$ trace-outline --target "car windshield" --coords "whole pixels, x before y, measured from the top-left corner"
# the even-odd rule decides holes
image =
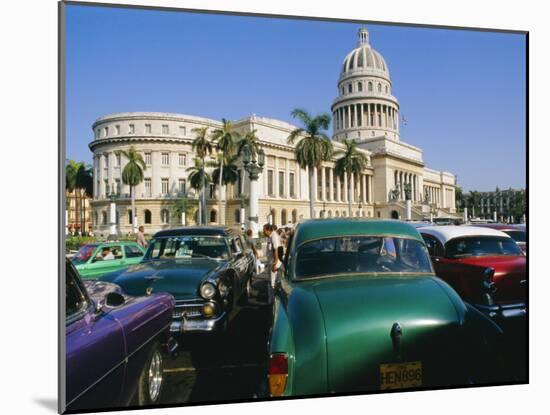
[[[305,243],[298,248],[295,264],[295,279],[305,279],[345,274],[386,273],[433,273],[430,259],[425,245],[417,240],[386,236],[356,236],[352,237],[336,237],[317,240]]]
[[[176,236],[172,237],[163,237],[151,240],[144,260],[190,258],[201,257],[219,259],[228,259],[228,247],[225,238],[217,236]]]
[[[449,258],[456,258],[476,256],[502,256],[500,255],[509,256],[521,255],[521,250],[513,239],[504,237],[494,236],[476,236],[472,237],[456,238],[446,243],[445,250],[445,256]]]
[[[504,232],[514,239],[517,242],[526,242],[526,233],[525,231],[517,230],[506,230]]]
[[[86,263],[92,255],[97,246],[98,245],[85,245],[80,248],[80,249],[71,259],[72,263],[76,265]]]

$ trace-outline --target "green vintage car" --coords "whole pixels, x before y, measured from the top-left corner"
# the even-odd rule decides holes
[[[305,221],[297,226],[295,233],[289,242],[284,271],[280,272],[276,282],[272,324],[268,342],[267,386],[270,396],[295,396],[352,393],[413,388],[432,388],[502,381],[501,363],[496,346],[502,333],[496,325],[462,300],[450,286],[435,276],[425,244],[415,228],[403,222],[360,219],[322,219]]]
[[[97,243],[87,244],[81,247],[79,251],[71,258],[71,261],[78,271],[82,279],[98,278],[108,273],[122,269],[140,262],[144,256],[145,250],[135,242],[107,242],[103,243]]]

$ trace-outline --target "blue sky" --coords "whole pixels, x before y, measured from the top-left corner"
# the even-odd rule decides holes
[[[67,10],[66,68],[67,72],[67,158],[92,162],[88,144],[93,138],[91,124],[99,117],[113,112],[148,111],[184,113],[218,119],[237,119],[253,114],[294,122],[289,113],[298,106],[313,113],[330,112],[330,106],[337,93],[336,84],[343,59],[356,45],[358,24],[139,10],[68,5]],[[386,58],[393,84],[393,93],[398,99],[408,125],[401,125],[401,139],[423,149],[427,167],[454,172],[464,190],[492,190],[496,187],[525,187],[526,140],[525,125],[525,35],[406,27],[368,24],[371,45]]]

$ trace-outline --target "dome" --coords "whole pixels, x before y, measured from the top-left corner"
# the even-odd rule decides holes
[[[380,76],[389,79],[390,77],[387,65],[382,55],[371,47],[369,41],[369,34],[366,28],[361,28],[358,33],[359,41],[358,46],[349,53],[345,58],[342,67],[341,78],[353,74],[355,75],[364,73],[366,75],[370,74]]]

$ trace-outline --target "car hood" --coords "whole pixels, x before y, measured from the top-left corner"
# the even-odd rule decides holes
[[[424,382],[433,385],[455,383],[458,379],[446,380],[440,373],[452,373],[438,371],[437,367],[449,359],[456,344],[466,311],[464,305],[446,284],[433,276],[389,276],[385,277],[355,276],[354,277],[319,280],[313,286],[324,321],[326,334],[328,385],[331,392],[379,389],[379,365],[385,363],[421,361],[424,368]],[[395,351],[390,332],[396,322],[402,328],[402,334],[399,350]]]
[[[109,279],[110,281],[120,286],[127,294],[135,296],[144,295],[149,287],[154,292],[167,292],[173,295],[177,300],[182,299],[190,299],[197,298],[201,282],[223,265],[223,262],[204,258],[195,258],[191,259],[163,260],[147,261],[128,268],[123,272]]]

